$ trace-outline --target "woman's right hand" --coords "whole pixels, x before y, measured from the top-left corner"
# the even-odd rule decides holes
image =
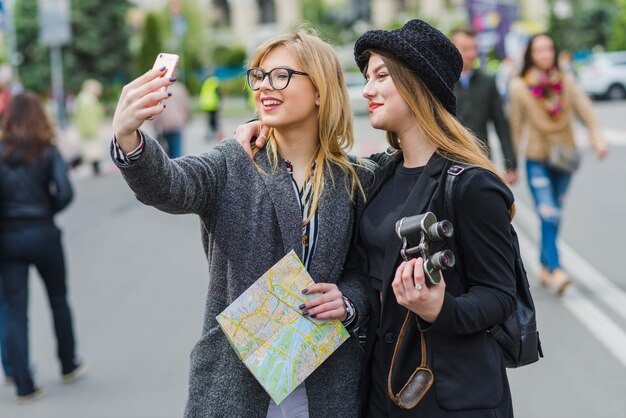
[[[113,131],[118,144],[124,153],[128,153],[135,149],[140,143],[137,131],[144,121],[161,113],[166,106],[160,102],[168,98],[169,94],[160,88],[169,86],[176,80],[174,76],[168,79],[161,76],[166,73],[164,69],[152,69],[123,87],[113,118]]]
[[[235,131],[235,138],[245,151],[251,158],[253,157],[251,144],[253,139],[256,137],[255,141],[254,141],[257,148],[263,148],[267,141],[267,136],[269,133],[269,128],[260,121],[252,121],[245,124],[239,125]]]

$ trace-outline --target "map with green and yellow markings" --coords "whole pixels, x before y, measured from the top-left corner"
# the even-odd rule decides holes
[[[315,295],[303,295],[301,291],[315,283],[295,253],[291,251],[262,276],[217,317],[218,322],[240,358],[268,393],[275,403],[279,404],[350,336],[338,320],[318,320],[303,316],[299,306]]]

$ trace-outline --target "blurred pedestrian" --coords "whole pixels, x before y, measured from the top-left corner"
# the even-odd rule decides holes
[[[2,117],[6,111],[9,101],[12,96],[12,71],[11,67],[7,64],[1,64],[0,67],[0,122]]]
[[[88,79],[83,82],[81,90],[75,100],[75,107],[74,120],[78,133],[81,146],[81,156],[83,161],[91,165],[95,175],[99,175],[101,171],[100,165],[106,154],[106,145],[103,141],[101,130],[104,119],[104,108],[100,102],[100,97],[102,93],[102,86],[99,81],[92,79]]]
[[[5,377],[5,382],[9,385],[12,381],[12,373],[11,368],[8,362],[8,357],[6,345],[6,324],[8,312],[1,285],[0,287],[0,354],[1,362]],[[7,64],[0,64],[0,123],[6,111],[11,95],[11,67]]]
[[[183,130],[192,117],[192,107],[190,97],[183,83],[176,83],[168,88],[168,93],[171,95],[167,103],[167,108],[153,120],[152,124],[156,131],[159,141],[165,144],[167,153],[170,158],[176,158],[182,156]]]
[[[55,214],[67,207],[73,196],[73,191],[62,156],[53,144],[54,130],[38,97],[29,91],[15,96],[9,103],[0,134],[0,282],[8,308],[6,327],[8,361],[12,370],[12,377],[16,386],[17,401],[21,403],[29,402],[43,395],[43,390],[34,384],[29,365],[28,318],[28,278],[30,265],[36,267],[45,285],[53,319],[57,342],[57,354],[60,360],[62,381],[68,383],[77,378],[84,370],[84,366],[77,357],[71,313],[67,298],[66,270],[60,231],[54,221]]]
[[[520,76],[512,80],[510,86],[510,117],[513,141],[518,150],[522,137],[522,132],[526,131],[526,167],[528,183],[541,224],[540,278],[542,285],[551,287],[557,295],[562,294],[571,281],[561,264],[557,244],[557,238],[562,217],[562,208],[573,173],[577,169],[580,156],[574,138],[574,123],[576,115],[590,130],[592,145],[599,159],[603,159],[608,151],[601,129],[595,116],[592,103],[577,83],[573,75],[560,70],[557,61],[556,47],[552,37],[545,33],[532,36],[528,43]]]
[[[481,141],[487,151],[491,154],[489,144],[487,123],[492,121],[501,145],[505,169],[504,177],[509,184],[517,182],[517,162],[510,136],[508,121],[504,113],[503,104],[493,76],[487,74],[478,68],[473,67],[478,56],[477,35],[474,29],[467,27],[461,27],[452,31],[451,39],[460,52],[463,59],[463,68],[459,81],[455,83],[454,90],[457,106],[457,117],[462,124],[473,132]]]
[[[139,200],[169,213],[196,213],[202,222],[202,238],[209,265],[210,277],[203,332],[191,355],[190,387],[185,416],[190,417],[335,417],[358,417],[358,386],[362,351],[357,338],[350,338],[278,405],[273,402],[240,359],[217,324],[216,317],[272,266],[293,249],[316,282],[302,292],[315,297],[299,306],[302,316],[317,319],[338,319],[350,328],[367,315],[366,297],[360,275],[343,266],[350,245],[355,214],[353,202],[364,194],[359,177],[370,173],[350,161],[346,152],[353,143],[352,119],[346,87],[338,57],[332,47],[314,35],[302,31],[270,39],[257,49],[251,58],[248,80],[263,122],[272,128],[267,149],[256,152],[251,160],[235,140],[226,140],[202,155],[169,159],[150,137],[139,129],[145,119],[163,112],[163,106],[145,106],[168,97],[160,89],[176,80],[166,79],[159,70],[152,70],[125,86],[114,116],[113,158]],[[245,250],[241,243],[250,248],[262,248],[262,252]]]
[[[222,96],[219,78],[211,71],[206,79],[202,84],[199,98],[200,102],[200,107],[202,111],[206,112],[207,116],[208,128],[206,138],[207,140],[214,139],[223,140],[223,135],[221,131],[220,120],[220,113]]]

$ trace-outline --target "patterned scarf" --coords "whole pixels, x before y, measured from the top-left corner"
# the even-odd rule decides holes
[[[555,69],[546,73],[536,68],[531,68],[524,77],[524,80],[527,85],[530,92],[542,105],[546,112],[553,118],[557,118],[564,107],[563,86],[560,72]]]

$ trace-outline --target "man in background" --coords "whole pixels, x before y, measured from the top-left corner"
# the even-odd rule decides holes
[[[509,128],[507,119],[504,114],[502,102],[494,78],[480,70],[474,68],[474,63],[478,55],[476,32],[470,28],[457,28],[451,34],[451,40],[458,47],[463,59],[463,67],[460,79],[455,85],[454,92],[457,102],[457,117],[460,122],[474,133],[489,148],[487,122],[492,121],[500,141],[504,159],[505,171],[504,176],[509,185],[517,182],[517,163],[514,149],[511,141]]]

